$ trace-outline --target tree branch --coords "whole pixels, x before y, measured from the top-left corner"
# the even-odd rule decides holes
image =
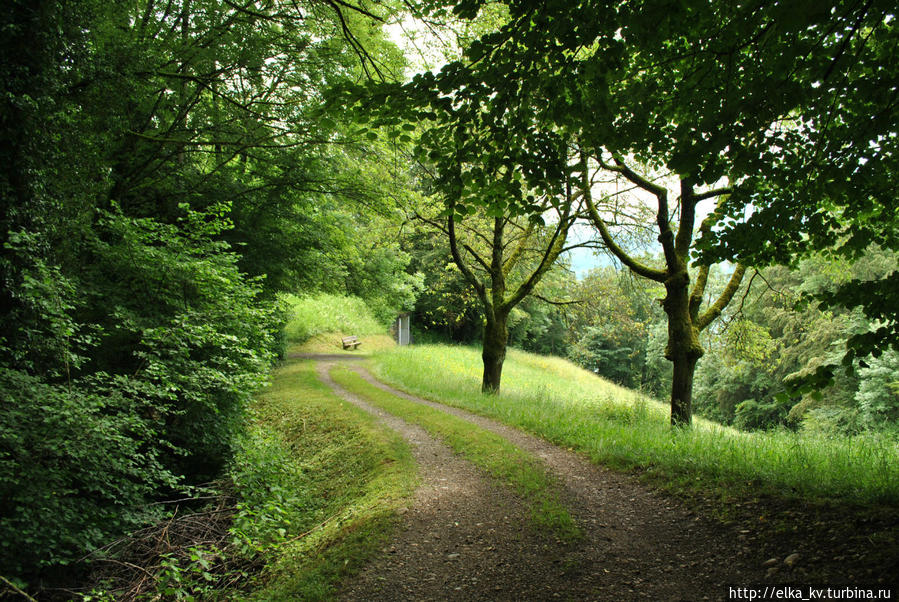
[[[526,296],[532,292],[537,283],[556,260],[562,251],[570,227],[572,223],[570,216],[573,200],[571,193],[570,180],[566,183],[567,198],[558,224],[549,243],[539,265],[530,276],[503,305],[507,310],[513,308]]]
[[[692,242],[695,220],[695,208],[697,202],[694,197],[692,184],[682,178],[680,181],[681,192],[680,199],[680,216],[677,235],[676,233],[674,249],[677,257],[687,257]]]
[[[465,278],[475,289],[486,309],[492,311],[492,304],[486,294],[486,290],[484,285],[474,274],[463,260],[459,250],[456,235],[454,214],[450,212],[447,225],[447,229],[450,245],[451,254],[455,263]]]
[[[711,198],[712,198],[733,193],[733,188],[729,186],[728,187],[724,187],[707,191],[693,195],[693,199],[697,202]]]
[[[746,267],[741,264],[737,264],[736,268],[724,290],[719,297],[698,320],[693,324],[700,332],[704,329],[719,316],[731,300],[738,289],[745,273]]]
[[[701,265],[692,291],[690,295],[689,306],[689,312],[691,319],[694,323],[697,321],[699,311],[707,283],[710,270],[710,265]]]
[[[532,293],[532,296],[546,303],[557,306],[565,306],[570,305],[581,304],[585,302],[583,300],[567,301],[555,301],[548,299],[537,293]]]
[[[471,246],[467,244],[463,244],[463,248],[474,258],[476,262],[482,266],[488,273],[492,273],[492,268]]]
[[[641,276],[661,283],[667,279],[667,272],[646,266],[637,261],[615,242],[609,231],[606,223],[600,215],[593,201],[588,169],[586,154],[582,152],[581,155],[583,192],[590,220],[597,229],[607,249],[626,266],[635,273]],[[619,170],[613,166],[608,166],[598,157],[599,164],[604,168],[611,167],[614,172]]]
[[[628,180],[640,188],[656,196],[663,195],[667,196],[667,189],[652,182],[646,178],[638,174],[625,164],[623,159],[618,155],[613,155],[613,159],[617,165],[611,165],[603,161],[599,152],[596,152],[597,160],[603,169],[621,174]]]
[[[525,245],[529,241],[532,234],[533,233],[534,223],[529,220],[527,227],[516,248],[509,256],[504,263],[502,269],[504,274],[508,275],[520,259],[525,249]]]

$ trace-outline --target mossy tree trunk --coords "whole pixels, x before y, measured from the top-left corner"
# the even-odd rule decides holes
[[[582,157],[585,197],[590,218],[610,252],[636,274],[663,284],[667,293],[662,303],[668,323],[668,339],[664,355],[673,365],[671,396],[670,401],[672,426],[689,427],[692,421],[692,390],[696,365],[703,352],[699,334],[720,315],[738,289],[745,272],[745,266],[737,265],[728,283],[716,301],[700,313],[709,273],[709,265],[698,265],[695,282],[691,283],[689,260],[693,243],[697,204],[703,200],[722,197],[730,192],[729,188],[713,189],[698,194],[689,180],[681,179],[676,230],[669,212],[668,189],[633,171],[620,156],[613,155],[611,164],[604,161],[602,157],[594,157],[601,168],[618,174],[639,188],[652,194],[657,200],[656,222],[665,262],[664,269],[653,268],[638,261],[616,243],[606,223],[593,201],[588,180],[588,161],[585,153]],[[714,224],[715,216],[712,212],[700,225],[699,232],[709,229]]]
[[[666,280],[666,296],[662,303],[667,317],[668,325],[668,340],[664,356],[673,364],[670,402],[671,410],[671,425],[682,426],[691,424],[692,408],[692,394],[693,378],[697,361],[704,354],[699,339],[699,332],[689,312],[689,274],[684,265],[683,270]]]
[[[495,394],[499,392],[509,333],[507,327],[508,315],[494,313],[492,318],[488,317],[485,321],[482,356],[483,364],[482,392]]]

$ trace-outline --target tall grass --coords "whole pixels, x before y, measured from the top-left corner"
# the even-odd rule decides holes
[[[286,337],[289,342],[302,342],[322,333],[342,333],[358,335],[367,335],[384,334],[387,326],[380,323],[363,300],[352,296],[347,297],[321,293],[311,296],[299,297],[286,294],[284,298],[288,305],[290,318],[285,328]]]
[[[560,359],[510,351],[505,366],[500,396],[482,395],[479,390],[482,367],[479,351],[468,347],[419,346],[382,352],[376,358],[376,370],[383,379],[407,391],[480,413],[520,427],[565,446],[587,453],[593,461],[627,469],[639,469],[671,483],[692,483],[726,493],[760,493],[809,499],[831,499],[866,504],[899,504],[899,448],[895,441],[873,435],[847,438],[781,431],[750,434],[697,418],[691,430],[670,429],[667,406],[637,393],[620,387]]]

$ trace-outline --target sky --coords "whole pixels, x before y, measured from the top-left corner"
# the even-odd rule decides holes
[[[597,256],[594,249],[578,248],[570,251],[569,254],[571,261],[571,266],[578,280],[582,280],[591,269],[604,265],[608,265],[609,259],[605,257]]]

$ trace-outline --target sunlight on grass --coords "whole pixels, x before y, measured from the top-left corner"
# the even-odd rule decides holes
[[[345,353],[356,355],[367,355],[374,352],[392,348],[397,345],[392,337],[386,334],[372,334],[358,337],[362,344],[357,349],[344,350],[342,344],[342,338],[348,336],[352,333],[338,332],[327,332],[315,335],[303,342],[290,344],[287,349],[288,353]]]
[[[501,395],[491,396],[480,394],[481,359],[479,349],[448,346],[414,346],[385,351],[376,355],[376,373],[386,381],[410,392],[470,410],[524,428],[555,443],[584,452],[595,462],[626,469],[639,469],[674,484],[699,479],[701,485],[734,492],[762,493],[807,498],[835,498],[861,503],[899,503],[899,448],[894,441],[871,435],[848,438],[785,432],[746,433],[698,418],[688,431],[672,430],[668,424],[669,412],[667,406],[633,391],[617,386],[564,360],[510,350],[504,369]]]
[[[384,334],[387,330],[386,326],[378,322],[364,301],[356,297],[347,297],[321,293],[313,296],[299,297],[291,295],[282,296],[289,306],[290,317],[285,328],[286,337],[289,342],[303,342],[320,333],[345,333],[358,336]]]

